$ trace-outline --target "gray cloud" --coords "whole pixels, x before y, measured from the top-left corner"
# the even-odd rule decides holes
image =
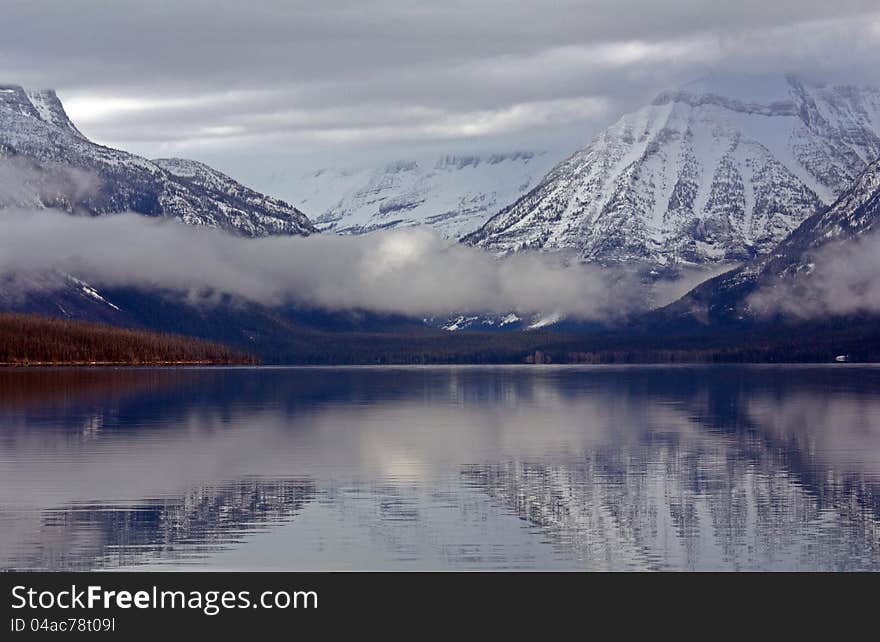
[[[97,287],[130,286],[187,292],[192,300],[208,302],[221,292],[265,304],[297,302],[330,309],[358,309],[419,315],[439,315],[465,311],[492,313],[557,313],[585,319],[608,319],[620,317],[640,306],[645,293],[634,276],[585,265],[567,263],[558,256],[524,253],[500,261],[477,249],[449,242],[428,231],[420,229],[378,233],[364,237],[315,236],[244,239],[213,230],[189,227],[176,222],[126,214],[101,217],[76,217],[48,210],[31,212],[10,210],[4,212],[4,232],[0,239],[0,275],[35,275],[57,270],[80,278]]]
[[[842,315],[864,313],[880,313],[880,281],[877,277],[880,272],[880,234],[874,233],[857,240],[830,244],[817,251],[806,268],[793,275],[787,275],[763,287],[748,298],[748,304],[757,315],[764,316],[780,313],[799,318],[817,318],[832,315]]]
[[[55,207],[65,207],[94,192],[99,186],[99,179],[94,175],[83,170],[60,163],[48,161],[38,164],[25,157],[0,157],[0,207],[41,207],[46,203],[51,203]]]
[[[701,267],[691,266],[682,266],[678,268],[674,278],[666,278],[658,280],[652,284],[650,298],[651,307],[656,308],[662,307],[676,301],[701,283],[733,269],[737,267],[737,263],[722,263],[717,265]]]
[[[229,171],[248,167],[243,152],[307,160],[316,153],[350,156],[372,146],[396,152],[414,145],[506,147],[523,143],[572,147],[584,143],[597,127],[663,88],[715,69],[742,71],[800,71],[825,77],[876,81],[880,40],[876,1],[844,0],[831,4],[814,0],[747,0],[737,3],[711,3],[695,0],[577,0],[522,2],[487,0],[476,2],[390,1],[278,2],[184,1],[164,3],[80,1],[60,2],[13,1],[4,4],[4,37],[0,47],[0,77],[20,84],[57,87],[86,132],[101,141],[124,146],[147,155],[182,154],[213,161]]]

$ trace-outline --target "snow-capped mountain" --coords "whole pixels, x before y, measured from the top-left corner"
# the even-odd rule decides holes
[[[0,206],[50,207],[78,213],[103,214],[131,211],[147,215],[175,218],[189,224],[221,228],[247,236],[263,236],[273,234],[309,234],[317,231],[302,212],[282,201],[264,196],[201,164],[182,161],[154,162],[123,151],[102,146],[89,141],[70,120],[56,94],[52,90],[29,92],[17,86],[0,86],[0,188]]]
[[[816,213],[805,221],[770,253],[748,264],[703,283],[684,297],[655,314],[652,320],[663,324],[694,321],[702,324],[750,322],[756,318],[767,317],[768,309],[792,293],[805,298],[810,296],[808,285],[822,251],[836,244],[853,243],[880,229],[880,159],[866,169],[827,211]],[[765,293],[760,302],[762,309],[755,309],[756,300],[751,297],[760,290]],[[846,246],[837,246],[838,255],[847,257]],[[804,300],[802,305],[807,306],[811,302]]]
[[[595,138],[591,144],[559,164],[532,190],[463,240],[500,254],[527,248],[576,251],[582,260],[595,262],[648,261],[659,264],[686,263],[704,264],[748,259],[768,252],[809,216],[830,203],[880,154],[880,89],[812,84],[793,76],[775,77],[715,77],[662,93],[649,105],[625,116]]]
[[[288,182],[303,208],[310,212],[318,228],[343,234],[359,234],[376,230],[405,226],[429,225],[448,238],[457,238],[476,229],[501,208],[534,187],[558,158],[548,152],[518,152],[476,155],[451,155],[429,159],[397,161],[380,166],[355,169],[322,169]]]
[[[154,163],[182,182],[190,184],[194,190],[202,190],[218,202],[222,211],[228,216],[234,228],[253,236],[263,236],[271,234],[296,234],[307,235],[317,231],[304,213],[282,200],[267,196],[243,185],[226,175],[200,162],[177,158],[155,159]]]

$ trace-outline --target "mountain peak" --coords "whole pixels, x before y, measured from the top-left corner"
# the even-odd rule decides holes
[[[810,83],[796,76],[780,74],[760,76],[713,75],[663,93],[643,109],[627,114],[599,135],[592,143],[555,167],[537,187],[500,212],[464,241],[501,253],[524,249],[575,250],[583,261],[606,263],[632,262],[705,264],[747,260],[768,252],[807,217],[833,202],[873,159],[880,157],[880,89],[839,87]]]
[[[28,97],[26,92],[21,86],[5,84],[0,84],[0,108],[35,118],[41,118]]]
[[[316,229],[302,212],[284,202],[248,189],[208,166],[190,161],[175,160],[166,167],[133,154],[94,143],[84,136],[71,121],[55,91],[50,89],[29,91],[17,85],[0,85],[0,160],[9,164],[18,177],[23,174],[27,178],[14,180],[15,190],[0,196],[0,203],[9,206],[54,208],[76,213],[109,214],[128,211],[177,219],[189,224],[220,228],[245,236],[262,236],[274,234],[312,234]]]
[[[650,103],[655,106],[662,106],[671,103],[682,103],[693,108],[711,105],[735,112],[769,116],[797,116],[797,104],[793,93],[796,89],[802,92],[804,86],[809,84],[793,74],[774,74],[758,75],[736,74],[711,74],[704,77],[684,84],[676,88],[663,91]]]
[[[51,89],[27,90],[17,85],[0,85],[0,107],[16,112],[21,115],[29,116],[40,120],[47,124],[67,130],[80,138],[85,138],[69,118],[55,90]]]
[[[54,89],[42,89],[44,90],[26,91],[26,95],[38,114],[41,120],[48,123],[64,129],[68,130],[80,138],[85,138],[68,116]]]

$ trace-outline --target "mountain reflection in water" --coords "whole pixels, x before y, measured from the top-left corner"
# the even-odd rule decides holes
[[[715,367],[539,367],[1,370],[0,375],[0,569],[180,568],[269,569],[524,568],[593,570],[736,569],[879,569],[880,560],[880,367],[721,366]]]

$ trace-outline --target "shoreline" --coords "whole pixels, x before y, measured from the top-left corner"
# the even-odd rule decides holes
[[[226,368],[297,369],[393,369],[502,368],[515,369],[524,368],[540,370],[565,369],[659,368],[730,367],[827,367],[831,368],[862,367],[880,367],[880,361],[850,362],[839,363],[824,361],[682,361],[675,362],[645,361],[606,363],[553,363],[537,364],[513,362],[481,363],[357,363],[323,364],[186,361],[163,361],[159,362],[54,362],[0,363],[0,369],[97,368],[207,367]]]
[[[196,361],[93,361],[26,361],[22,362],[0,362],[0,368],[25,368],[34,367],[38,368],[51,367],[129,367],[162,366],[174,367],[181,366],[252,366],[261,364],[249,362]]]

